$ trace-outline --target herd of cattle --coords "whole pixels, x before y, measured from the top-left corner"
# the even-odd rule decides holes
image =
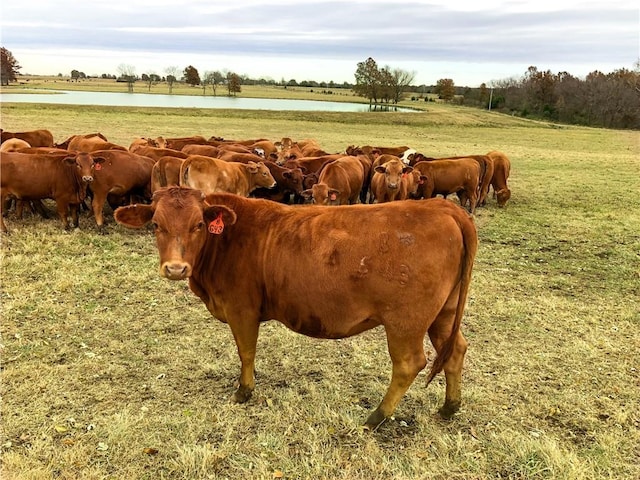
[[[103,227],[105,202],[113,209],[131,203],[150,203],[153,192],[163,187],[175,185],[189,186],[205,193],[228,192],[243,196],[264,198],[283,203],[309,203],[329,205],[342,205],[358,203],[382,203],[396,200],[421,199],[456,194],[461,204],[473,213],[477,207],[485,204],[491,186],[499,206],[503,206],[511,196],[507,181],[510,169],[509,159],[501,152],[450,158],[430,158],[408,147],[348,146],[343,153],[327,152],[313,139],[294,141],[287,137],[275,142],[267,139],[227,140],[217,137],[135,138],[128,147],[112,143],[100,133],[74,135],[60,143],[55,143],[51,131],[2,132],[0,150],[0,193],[3,218],[15,199],[16,218],[21,218],[24,204],[46,217],[42,199],[53,199],[64,227],[78,226],[79,209],[87,207],[88,199],[98,228]],[[0,223],[1,231],[8,231],[2,217]]]
[[[448,419],[460,408],[462,365],[468,345],[460,329],[478,243],[473,217],[449,200],[411,201],[454,194],[470,213],[485,203],[491,186],[501,207],[511,197],[507,184],[510,160],[501,152],[442,159],[429,158],[408,147],[349,146],[341,153],[325,152],[316,141],[226,140],[218,138],[136,138],[129,147],[113,144],[100,134],[75,135],[57,145],[48,130],[19,133],[2,132],[0,183],[1,204],[15,200],[18,217],[24,203],[40,211],[42,198],[54,199],[63,225],[68,228],[68,213],[77,227],[79,210],[88,197],[98,226],[104,225],[103,206],[108,201],[119,224],[135,229],[153,223],[160,259],[160,274],[170,280],[186,280],[214,317],[230,325],[241,362],[239,385],[232,399],[246,403],[255,387],[255,355],[260,322],[276,319],[295,332],[318,338],[345,338],[383,325],[393,366],[390,383],[381,402],[365,421],[366,428],[375,429],[391,415],[420,371],[428,364],[423,341],[427,334],[437,353],[427,383],[443,370],[446,379],[445,400],[439,414]],[[313,203],[327,206],[291,208],[284,203]],[[250,195],[268,200],[251,200]]]

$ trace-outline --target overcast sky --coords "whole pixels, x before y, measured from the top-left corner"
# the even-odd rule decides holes
[[[457,86],[478,86],[484,82],[522,76],[530,65],[555,73],[564,71],[581,78],[596,69],[606,73],[622,68],[633,69],[640,55],[640,8],[637,0],[481,0],[467,1],[445,0],[365,0],[359,1],[289,0],[7,0],[0,6],[0,36],[2,46],[11,51],[20,65],[22,74],[69,74],[74,68],[88,75],[117,74],[119,65],[133,65],[136,74],[153,73],[164,75],[167,67],[177,67],[181,73],[190,64],[202,74],[207,71],[230,71],[255,78],[353,82],[357,64],[371,56],[380,67],[400,68],[415,74],[415,84],[434,84],[441,78],[451,78]]]

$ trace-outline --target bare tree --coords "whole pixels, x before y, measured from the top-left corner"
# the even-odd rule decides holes
[[[176,81],[177,81],[177,77],[179,73],[179,71],[178,67],[174,66],[170,66],[170,67],[165,68],[166,80],[169,87],[169,94],[172,94],[173,86]]]
[[[120,64],[117,68],[117,70],[120,75],[120,79],[127,82],[128,88],[128,92],[131,93],[133,92],[133,86],[136,80],[135,67],[129,64]]]

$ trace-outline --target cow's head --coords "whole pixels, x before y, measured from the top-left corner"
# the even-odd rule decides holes
[[[115,221],[128,228],[140,228],[151,222],[153,227],[160,259],[160,275],[171,280],[181,280],[190,277],[195,263],[209,235],[222,235],[225,227],[234,224],[237,219],[235,212],[226,206],[206,204],[204,195],[201,191],[184,187],[170,187],[160,189],[154,193],[151,205],[133,205],[117,208],[114,213]]]
[[[250,160],[245,166],[250,174],[253,178],[253,182],[256,187],[261,187],[272,188],[276,186],[276,182],[269,169],[263,162],[256,163]]]
[[[511,192],[509,188],[504,188],[497,191],[496,194],[498,206],[503,207],[505,206],[506,202],[510,199],[511,195]]]
[[[398,159],[394,159],[375,167],[375,172],[384,175],[386,187],[390,190],[397,190],[400,186],[401,181],[403,174],[407,173],[413,170],[413,168],[405,165]]]
[[[91,183],[94,179],[94,172],[101,169],[105,159],[101,157],[94,157],[88,153],[80,152],[75,155],[64,158],[65,165],[74,166],[76,170],[75,175],[85,183]]]
[[[282,174],[285,184],[284,182],[283,188],[290,190],[299,195],[303,189],[303,185],[304,177],[302,170],[299,168],[285,170]]]
[[[308,203],[312,203],[320,205],[340,205],[340,191],[336,189],[330,188],[326,183],[316,183],[309,189],[302,191],[301,195]]]

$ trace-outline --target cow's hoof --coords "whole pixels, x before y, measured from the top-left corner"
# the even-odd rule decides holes
[[[364,425],[364,431],[374,431],[381,426],[387,418],[379,409],[377,409],[369,416]]]
[[[440,408],[438,412],[440,416],[444,419],[448,420],[452,418],[455,413],[459,410],[461,403],[460,401],[450,401],[446,400],[444,405]]]
[[[234,403],[244,403],[248,401],[251,397],[252,395],[252,391],[253,390],[248,387],[240,385],[234,394],[233,399]]]

